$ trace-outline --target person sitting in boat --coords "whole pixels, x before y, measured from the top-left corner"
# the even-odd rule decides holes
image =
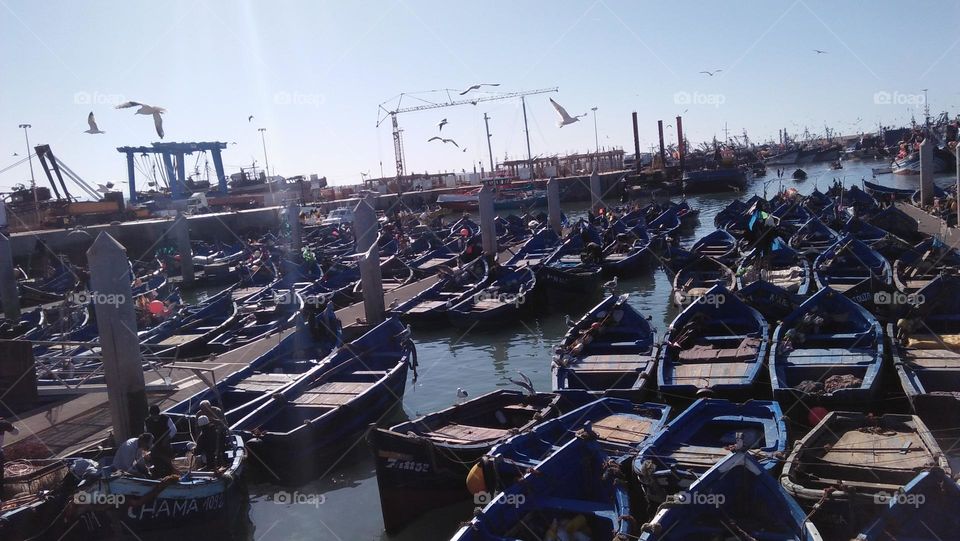
[[[148,417],[144,420],[145,431],[153,436],[155,442],[151,448],[151,462],[153,466],[153,474],[158,478],[165,477],[174,471],[172,462],[174,457],[172,442],[177,433],[177,429],[172,419],[168,415],[161,414],[158,404],[150,405]]]
[[[224,457],[224,451],[225,431],[223,425],[218,421],[211,421],[206,415],[202,415],[197,418],[197,424],[200,429],[200,433],[197,439],[197,454],[201,457],[205,467],[211,470],[216,471],[222,466]]]
[[[116,470],[132,475],[143,477],[149,477],[150,472],[147,462],[150,455],[150,450],[154,442],[153,436],[149,433],[144,433],[139,436],[127,440],[117,448],[112,464]]]
[[[899,343],[904,346],[908,344],[911,334],[922,328],[923,324],[919,317],[914,315],[902,318],[897,321],[896,328],[896,338]]]
[[[602,263],[603,259],[603,248],[598,244],[592,241],[585,244],[583,252],[581,254],[581,259],[582,263],[590,265],[590,264],[594,264],[598,265]]]
[[[199,415],[206,415],[210,419],[217,420],[226,426],[226,419],[222,409],[220,407],[212,405],[209,400],[201,400],[199,407]]]

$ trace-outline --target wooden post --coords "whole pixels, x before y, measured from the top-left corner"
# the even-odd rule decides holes
[[[365,318],[368,325],[376,325],[384,321],[385,306],[378,244],[375,239],[359,261],[361,277],[361,284],[363,296]]]
[[[90,296],[94,306],[99,333],[99,340],[113,426],[114,443],[118,444],[143,432],[143,423],[147,413],[144,377],[131,288],[131,278],[126,250],[108,234],[101,232],[87,253],[90,271]]]
[[[602,196],[602,189],[600,179],[596,169],[594,169],[590,177],[589,186],[591,194],[591,208],[593,212],[597,212],[603,205]]]
[[[956,159],[956,174],[957,172],[956,184],[955,201],[957,209],[957,223],[956,227],[960,228],[960,145],[959,143],[955,149]]]
[[[924,139],[920,146],[920,177],[921,205],[926,207],[932,204],[934,196],[934,189],[933,176],[934,172],[933,155],[933,151],[935,144],[928,134]]]
[[[497,258],[497,238],[495,218],[496,217],[493,198],[494,196],[494,190],[489,185],[485,185],[481,189],[478,196],[479,202],[480,228],[483,254],[490,258]]]
[[[189,225],[186,217],[179,211],[172,226],[175,239],[180,257],[180,264],[182,280],[183,285],[187,287],[192,286],[195,280],[195,274],[189,234]]]
[[[562,234],[561,212],[560,191],[559,181],[555,177],[551,177],[546,184],[547,190],[548,218],[549,225],[558,235]]]
[[[20,307],[18,286],[14,268],[14,264],[10,239],[5,235],[0,232],[0,300],[2,304],[4,316],[9,322],[15,322],[19,320],[21,312]]]
[[[378,232],[376,212],[366,199],[361,199],[358,203],[354,210],[353,226],[356,248],[356,253],[365,253],[376,241]]]

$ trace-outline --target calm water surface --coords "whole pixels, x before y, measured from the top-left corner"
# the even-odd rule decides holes
[[[446,540],[458,527],[460,522],[471,518],[472,503],[457,505],[429,514],[400,534],[388,537],[383,531],[373,462],[367,444],[361,439],[335,468],[322,478],[297,488],[258,484],[250,485],[252,530],[250,538],[260,540]],[[420,365],[418,382],[408,382],[401,412],[395,414],[398,421],[405,415],[414,417],[447,407],[456,402],[456,389],[461,386],[472,397],[500,388],[513,386],[507,380],[520,370],[529,376],[538,390],[550,390],[550,361],[552,349],[565,333],[564,314],[577,318],[595,303],[587,302],[563,311],[544,313],[491,332],[464,332],[456,329],[418,332],[414,335]],[[677,312],[668,310],[671,284],[663,270],[657,270],[652,275],[637,279],[621,281],[618,292],[629,293],[632,305],[651,317],[661,334]],[[834,178],[842,179],[848,185],[871,179],[871,168],[882,164],[875,162],[844,162],[844,170],[832,171],[825,165],[807,165],[809,179],[795,186],[803,193],[808,193],[816,187],[825,192]],[[690,206],[701,209],[700,223],[693,234],[680,239],[683,246],[688,247],[698,238],[713,230],[714,216],[736,197],[732,194],[689,197]],[[896,187],[918,187],[918,177],[883,175],[873,182]],[[280,490],[308,495],[310,503],[282,505],[274,502],[274,495]],[[745,198],[764,191],[764,179],[752,180]],[[779,187],[774,168],[768,176],[768,194],[773,195]],[[567,211],[572,218],[585,213],[585,206],[572,206]],[[938,178],[938,184],[950,184],[951,178]],[[783,179],[783,187],[794,186],[793,180]]]

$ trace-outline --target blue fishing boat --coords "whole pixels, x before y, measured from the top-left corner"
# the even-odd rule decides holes
[[[650,324],[649,320],[629,305],[627,295],[609,296],[589,311],[569,329],[557,350],[552,363],[553,390],[579,389],[598,395],[614,396],[633,399],[642,399],[651,385],[657,356],[656,331]]]
[[[625,232],[617,234],[616,238],[603,248],[603,258],[601,264],[604,274],[622,277],[628,277],[656,267],[658,261],[651,244],[651,240],[644,226],[640,225],[629,229]]]
[[[787,402],[801,400],[807,404],[856,404],[862,407],[875,397],[879,387],[879,378],[884,355],[883,331],[875,316],[860,305],[828,287],[819,291],[783,320],[774,333],[769,365],[771,382],[775,399]]]
[[[666,423],[671,408],[666,405],[646,402],[639,403],[624,399],[607,397],[593,401],[556,418],[547,420],[524,432],[514,435],[493,447],[482,459],[483,476],[488,493],[497,493],[510,487],[526,472],[537,467],[551,454],[577,436],[596,440],[605,451],[612,456],[625,455],[635,450],[649,438],[659,432]]]
[[[665,396],[675,397],[712,396],[731,398],[749,397],[766,358],[768,346],[768,325],[761,314],[719,284],[705,292],[701,301],[690,304],[672,322],[665,335],[663,345],[660,349],[657,377],[658,390]]]
[[[784,202],[776,206],[771,213],[774,217],[779,229],[786,232],[793,233],[809,220],[815,216],[803,206],[792,200],[785,200]]]
[[[919,474],[900,490],[882,498],[877,502],[885,505],[879,517],[860,532],[853,541],[921,541],[954,539],[960,530],[960,485],[942,470],[937,467]]]
[[[740,168],[719,168],[717,169],[707,169],[696,171],[688,171],[683,174],[682,183],[683,190],[685,194],[714,193],[737,191],[743,191],[747,184],[746,176]]]
[[[551,254],[537,270],[538,283],[548,304],[558,305],[590,299],[599,292],[603,283],[602,264],[602,239],[595,229],[584,222],[580,222],[557,249]],[[595,246],[599,253],[593,253],[589,250]]]
[[[232,287],[214,295],[197,305],[187,306],[182,309],[170,319],[157,326],[140,339],[141,351],[157,357],[171,357],[175,359],[182,359],[206,353],[209,342],[238,322],[240,318],[239,308],[232,298]]]
[[[455,326],[467,328],[481,328],[508,323],[520,317],[528,301],[533,300],[532,296],[538,280],[537,275],[531,267],[497,267],[490,269],[490,282],[486,285],[447,310],[448,319]]]
[[[823,537],[798,504],[749,452],[739,451],[725,457],[707,471],[685,491],[678,494],[661,506],[651,521],[643,525],[639,541],[694,540],[725,539],[732,535],[734,539],[746,539],[772,541],[822,541]]]
[[[387,311],[389,315],[398,317],[406,323],[416,326],[425,324],[434,325],[448,322],[448,310],[476,294],[487,285],[489,277],[489,267],[486,258],[477,258],[461,267],[456,268],[442,267],[437,268],[438,279],[435,283],[409,299],[399,304],[391,302]]]
[[[696,258],[678,271],[673,278],[673,287],[671,298],[674,306],[683,307],[697,301],[710,289],[717,285],[721,285],[730,291],[734,291],[736,287],[736,277],[734,271],[722,262],[709,257],[702,256]]]
[[[294,324],[299,318],[304,305],[304,297],[320,289],[320,282],[296,285],[292,287],[284,286],[280,279],[252,294],[238,300],[238,321],[227,329],[206,341],[208,352],[220,353],[237,348],[270,335]]]
[[[818,214],[825,208],[834,204],[832,198],[815,188],[811,193],[804,198],[803,206],[814,214]]]
[[[843,292],[867,279],[874,278],[878,279],[885,284],[892,284],[892,268],[888,260],[879,253],[854,237],[847,235],[819,255],[815,260],[813,264],[815,280],[821,289],[832,289],[836,291]]]
[[[513,486],[498,495],[483,493],[476,500],[488,504],[455,533],[450,541],[503,541],[521,539],[559,539],[558,533],[564,532],[572,539],[607,539],[626,538],[634,532],[634,524],[630,516],[630,501],[624,476],[619,464],[611,461],[597,441],[574,438],[550,456]]]
[[[894,261],[893,268],[893,277],[897,290],[904,293],[914,293],[927,285],[941,275],[960,274],[960,254],[955,247],[948,246],[939,237],[932,237],[917,244]]]
[[[549,227],[543,227],[537,231],[515,251],[505,265],[508,267],[519,267],[526,266],[539,267],[556,249],[561,244],[562,240],[554,230]]]
[[[747,304],[759,312],[766,321],[775,323],[783,320],[799,306],[798,296],[776,285],[765,280],[755,280],[737,290],[736,295]]]
[[[662,235],[669,236],[682,226],[678,208],[669,208],[653,219],[648,222],[647,229],[650,235]]]
[[[898,188],[885,186],[868,181],[863,181],[864,190],[876,198],[882,198],[890,200],[899,200],[904,201],[909,200],[916,190],[912,188]]]
[[[408,370],[416,367],[415,349],[407,330],[397,318],[391,318],[373,328],[356,340],[338,349],[295,381],[273,393],[270,400],[262,403],[232,426],[246,437],[251,454],[275,482],[286,484],[312,479],[322,472],[361,438],[370,424],[380,421],[403,398]]]
[[[766,472],[777,468],[785,455],[787,440],[787,431],[780,406],[777,402],[752,400],[742,404],[716,399],[700,399],[668,424],[662,431],[644,444],[633,462],[633,470],[649,502],[664,502],[667,496],[689,488],[691,484],[726,456],[737,451],[749,452]]]
[[[717,229],[698,240],[690,249],[691,253],[697,256],[701,256],[710,257],[728,263],[732,261],[737,255],[737,239],[725,230]]]
[[[792,235],[788,242],[789,246],[806,256],[815,256],[828,248],[837,242],[840,238],[838,233],[829,227],[817,218],[811,218]]]
[[[780,479],[784,489],[804,505],[812,506],[818,503],[843,516],[856,518],[860,515],[872,516],[879,498],[897,493],[915,477],[918,472],[939,468],[950,474],[951,470],[948,458],[930,431],[917,416],[897,414],[874,415],[857,412],[831,411],[806,435],[796,442],[792,451],[784,464]]]
[[[743,231],[746,227],[746,222],[749,217],[748,212],[751,205],[742,201],[739,199],[735,199],[717,213],[714,219],[714,226],[719,229],[734,230],[738,230]]]
[[[901,326],[891,323],[888,327],[888,334],[893,342],[892,353],[893,362],[906,396],[915,412],[931,427],[937,430],[954,428],[960,425],[960,276],[944,275],[936,278],[907,300],[910,306]]]
[[[562,397],[553,393],[534,393],[509,390],[498,390],[425,416],[396,425],[388,429],[372,428],[367,437],[373,452],[385,531],[392,533],[398,531],[427,511],[471,498],[465,481],[474,464],[495,445],[516,433],[524,431],[557,414]]]
[[[752,250],[744,256],[737,271],[738,288],[743,288],[756,281],[764,281],[784,290],[798,298],[806,297],[810,292],[813,280],[809,260],[788,245],[783,239],[778,237],[771,244],[770,250],[764,251],[757,249]]]

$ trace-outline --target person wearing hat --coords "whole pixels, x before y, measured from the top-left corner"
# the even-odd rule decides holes
[[[223,426],[218,422],[213,422],[205,415],[200,415],[197,419],[197,425],[200,429],[200,433],[197,439],[197,454],[202,457],[205,466],[211,470],[217,470],[221,465],[223,453],[223,436],[220,426]]]
[[[225,425],[226,425],[226,420],[224,415],[222,409],[216,406],[213,406],[209,400],[202,400],[199,405],[201,415],[206,415],[210,419],[214,419]]]

